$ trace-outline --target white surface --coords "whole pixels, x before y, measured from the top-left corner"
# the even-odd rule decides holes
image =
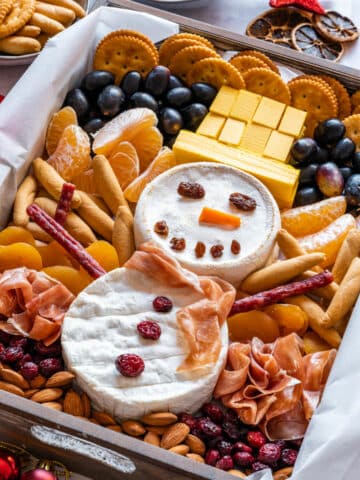
[[[264,265],[273,247],[276,235],[280,227],[280,215],[279,210],[270,192],[255,178],[234,168],[219,164],[203,163],[181,165],[162,174],[149,184],[143,192],[137,205],[134,226],[136,246],[151,240],[180,262],[182,266],[200,275],[214,275],[230,282],[235,286],[239,286],[242,280],[250,273]],[[228,230],[212,225],[199,224],[199,217],[203,207],[208,207],[238,216],[241,220],[240,228]],[[205,197],[196,200],[182,197],[176,192],[180,182],[198,182],[205,189]],[[257,204],[255,210],[247,212],[238,210],[229,203],[229,195],[235,192],[246,194],[255,200]],[[186,249],[178,252],[170,248],[171,237],[186,238]],[[168,237],[161,236],[154,232],[154,225],[159,221],[166,221],[169,229]],[[222,244],[224,248],[222,257],[215,259],[210,255],[210,248],[217,244]],[[194,249],[198,240],[206,245],[206,254],[201,258],[196,258]],[[241,249],[239,256],[231,253],[231,240],[236,240],[240,243]]]

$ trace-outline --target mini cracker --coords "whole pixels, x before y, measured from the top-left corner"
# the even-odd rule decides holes
[[[204,44],[196,40],[189,38],[177,38],[171,37],[161,45],[159,51],[159,63],[162,65],[169,66],[170,63],[175,55],[181,50],[185,48],[198,45],[199,46],[204,46]]]
[[[107,70],[111,72],[115,75],[115,83],[119,84],[124,75],[131,70],[139,71],[144,78],[157,64],[157,60],[150,47],[144,42],[134,37],[121,36],[117,36],[105,37],[97,47],[94,58],[93,67],[96,70]]]
[[[334,78],[326,75],[321,75],[320,78],[324,80],[331,88],[333,90],[338,101],[338,111],[339,109],[338,117],[342,120],[351,114],[351,105],[350,96],[347,90],[341,82]]]
[[[353,108],[354,108],[360,105],[360,90],[358,90],[352,94],[351,99],[351,104]]]
[[[188,73],[195,63],[205,58],[218,57],[218,54],[213,50],[207,47],[199,45],[187,47],[179,51],[174,57],[170,63],[169,68],[173,74],[179,76],[182,80],[186,81],[186,77]]]
[[[135,30],[121,29],[122,30],[117,30],[110,33],[103,38],[102,43],[104,40],[109,41],[109,39],[120,36],[133,37],[146,43],[151,49],[155,56],[157,60],[157,64],[159,61],[159,54],[158,50],[155,45],[149,37]]]
[[[22,55],[34,53],[41,51],[41,44],[37,39],[28,37],[17,36],[13,35],[15,36],[10,36],[0,40],[0,51],[4,52],[8,54],[17,55]]]
[[[41,31],[40,27],[38,27],[34,25],[25,25],[23,28],[16,32],[16,35],[19,36],[36,38],[37,37],[40,35]]]
[[[289,86],[292,98],[292,106],[301,110],[308,112],[308,114],[305,122],[306,128],[305,136],[312,136],[315,128],[319,122],[332,118],[337,116],[337,101],[335,96],[331,89],[322,85],[321,83],[306,79],[300,79],[291,83]]]
[[[278,68],[272,60],[266,55],[258,51],[254,50],[244,50],[231,57],[233,58],[243,56],[250,56],[255,57],[267,64],[271,70],[278,74],[280,73]]]
[[[265,68],[255,68],[246,72],[243,76],[247,90],[289,105],[291,101],[291,96],[289,88],[277,73]]]
[[[2,23],[4,19],[12,9],[14,2],[14,0],[2,0],[0,3],[0,24]]]
[[[242,56],[236,56],[231,59],[230,58],[230,63],[242,74],[251,69],[256,68],[263,68],[272,70],[270,68],[266,63],[259,59],[253,56],[248,55],[244,55]]]
[[[196,63],[189,72],[187,78],[189,83],[202,82],[208,83],[218,89],[224,84],[236,89],[241,89],[245,88],[245,83],[241,75],[234,66],[220,58],[206,58]]]
[[[40,13],[35,12],[31,18],[28,24],[38,26],[41,30],[43,32],[50,35],[54,35],[64,30],[65,28],[61,23]]]
[[[4,18],[3,22],[0,26],[0,38],[4,38],[10,36],[18,30],[22,28],[31,18],[35,10],[35,0],[15,0],[15,1],[8,15]]]
[[[356,145],[356,151],[360,151],[360,114],[354,114],[354,115],[347,117],[343,122],[346,128],[346,136],[352,139]]]

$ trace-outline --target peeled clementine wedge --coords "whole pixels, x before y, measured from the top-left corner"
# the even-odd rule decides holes
[[[159,151],[163,144],[163,137],[158,128],[154,126],[145,129],[138,133],[131,141],[137,152],[139,158],[140,164],[140,172],[144,171],[149,165]]]
[[[51,119],[47,130],[45,144],[46,150],[49,155],[53,154],[57,146],[63,132],[66,127],[70,125],[77,125],[78,123],[77,116],[75,111],[72,107],[68,106],[54,113]]]
[[[147,108],[134,108],[123,112],[114,118],[99,130],[95,135],[93,145],[93,151],[97,154],[102,154],[108,157],[113,151],[117,143],[124,141],[130,141],[142,130],[157,124],[157,116],[153,111]]]
[[[140,165],[138,155],[136,150],[132,143],[126,142],[120,142],[116,147],[113,153],[108,159],[115,174],[123,190],[139,175],[140,171]]]
[[[137,202],[143,190],[149,182],[150,182],[156,177],[170,168],[176,165],[176,161],[174,153],[167,147],[162,147],[158,154],[145,171],[138,177],[125,189],[124,194],[127,200],[131,202]]]
[[[83,191],[87,193],[93,194],[96,193],[96,190],[94,178],[94,173],[93,169],[89,168],[91,169],[86,170],[72,178],[72,182],[78,189]]]
[[[49,157],[48,161],[66,181],[68,181],[80,174],[88,168],[90,163],[90,143],[88,135],[82,128],[76,125],[70,125],[65,128],[54,153]]]

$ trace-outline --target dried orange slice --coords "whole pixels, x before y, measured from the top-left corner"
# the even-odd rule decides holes
[[[156,126],[158,120],[156,114],[151,110],[147,108],[135,108],[123,112],[110,121],[95,134],[93,145],[93,151],[97,154],[102,154],[106,156],[109,156],[115,148],[116,144],[122,141],[131,141],[139,132],[148,127]]]
[[[49,157],[48,161],[66,181],[72,180],[72,178],[80,174],[88,168],[90,163],[90,143],[88,135],[82,128],[76,125],[70,125],[65,128],[54,153]]]
[[[131,182],[137,178],[140,172],[140,165],[138,156],[136,150],[132,144],[128,142],[120,142],[116,147],[115,151],[108,159],[111,166],[114,171],[122,189],[124,190]]]
[[[131,141],[131,143],[135,148],[139,158],[140,164],[140,172],[144,171],[149,165],[159,151],[163,144],[163,137],[158,129],[154,126],[143,130],[134,137]]]
[[[314,22],[317,29],[322,36],[331,41],[336,42],[348,42],[356,40],[359,36],[358,30],[356,26],[351,19],[348,18],[335,11],[328,11],[323,15],[316,14],[314,18]]]
[[[338,42],[330,41],[319,35],[314,26],[308,23],[304,23],[297,26],[292,33],[292,41],[296,50],[316,57],[334,61],[338,61],[342,56],[344,52],[344,48],[342,44]]]
[[[57,112],[54,113],[51,119],[47,130],[45,144],[46,150],[48,155],[52,155],[55,151],[62,134],[65,128],[70,125],[78,125],[77,115],[74,109],[70,106],[66,106]]]
[[[125,189],[124,194],[127,200],[131,202],[137,202],[142,192],[148,183],[156,177],[170,168],[176,165],[176,161],[174,153],[167,147],[163,147],[159,152],[155,158],[151,163],[147,169],[138,177]]]
[[[283,212],[281,216],[282,226],[284,228],[291,234],[296,237],[300,237],[312,234],[320,231],[346,212],[346,200],[344,196],[336,196],[308,205],[290,209]]]
[[[93,169],[89,169],[84,171],[78,175],[72,178],[72,183],[74,183],[78,189],[91,194],[97,193],[96,190],[94,178],[94,173]]]

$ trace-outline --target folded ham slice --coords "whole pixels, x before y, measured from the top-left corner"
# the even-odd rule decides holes
[[[242,421],[247,424],[258,425],[271,440],[291,440],[303,437],[308,423],[319,402],[331,368],[336,356],[336,350],[329,350],[303,356],[303,343],[300,337],[294,333],[287,336],[278,338],[275,342],[267,344],[254,337],[250,343],[234,343],[229,346],[228,361],[229,369],[225,369],[220,376],[214,393],[215,397],[220,398],[226,406],[235,410]]]
[[[0,277],[0,315],[8,318],[0,322],[0,330],[13,335],[20,335],[37,340],[42,340],[48,346],[57,340],[61,333],[61,327],[65,314],[74,298],[72,294],[65,286],[41,272],[22,268],[5,271]]]

